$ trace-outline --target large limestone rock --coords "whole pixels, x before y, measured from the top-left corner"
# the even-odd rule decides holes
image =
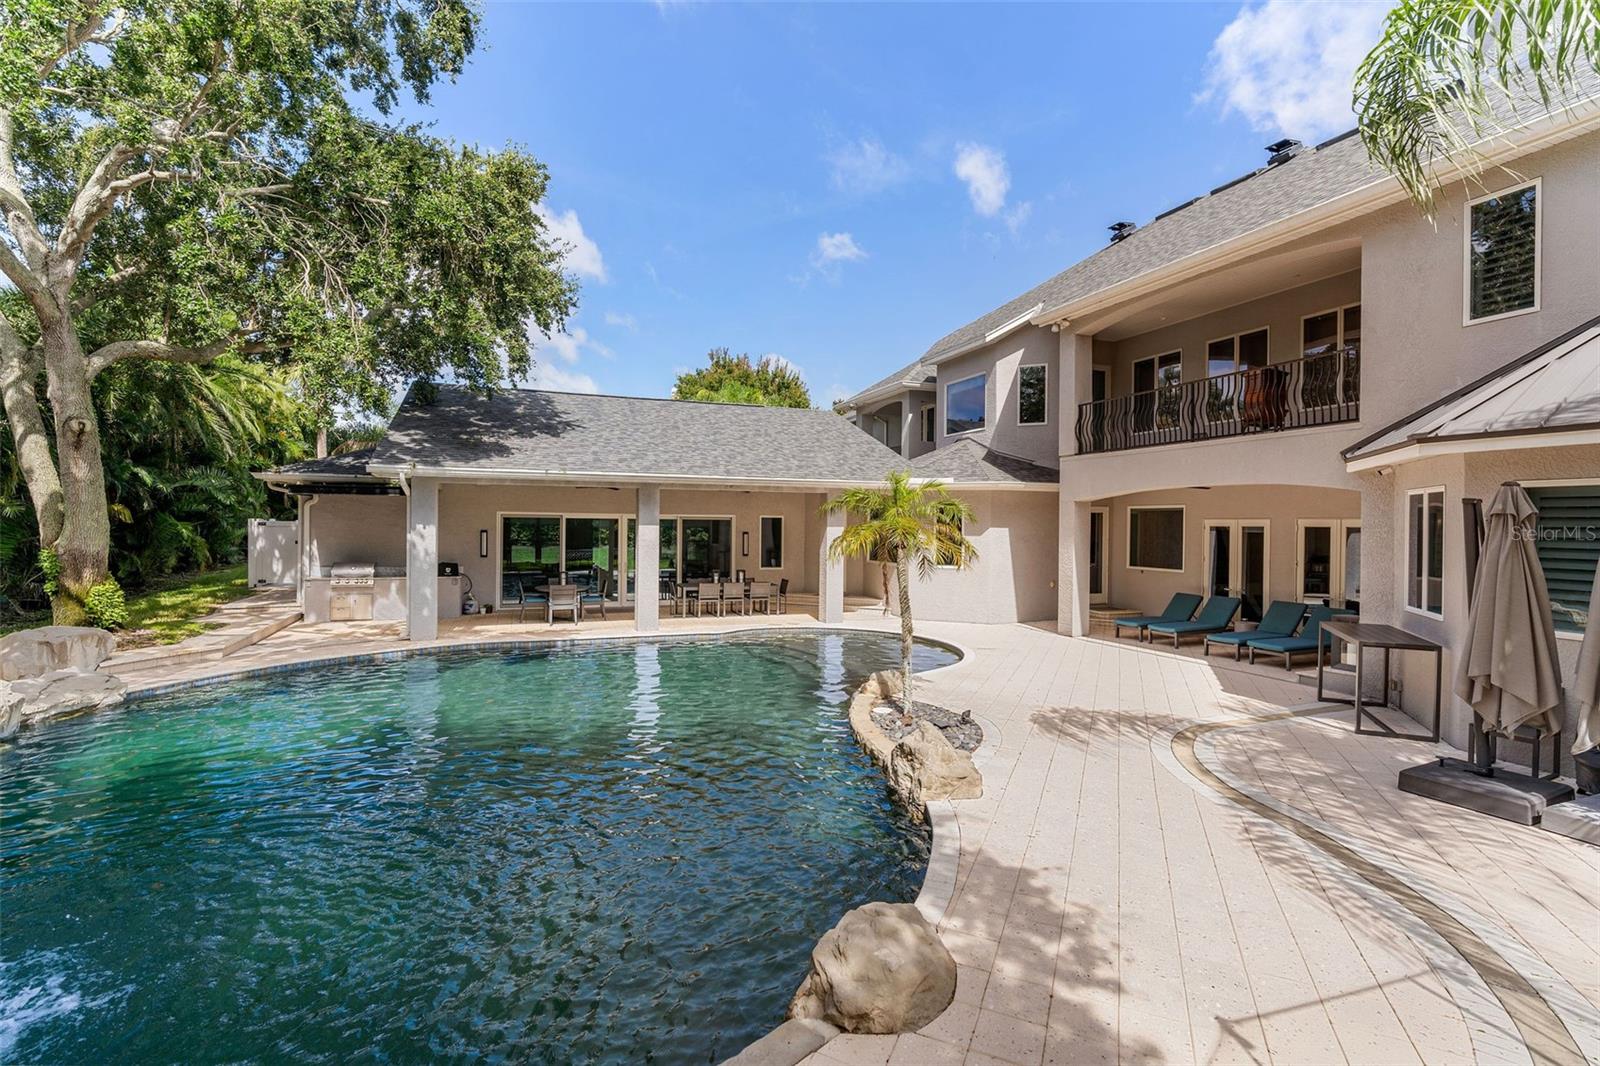
[[[913,811],[920,811],[927,802],[937,800],[978,798],[982,793],[982,780],[968,753],[956,749],[937,726],[925,720],[919,720],[914,730],[897,742],[890,755],[888,773],[890,787],[894,794]]]
[[[823,1020],[846,1032],[881,1034],[914,1031],[933,1021],[953,1000],[956,982],[956,963],[933,929],[914,905],[872,902],[848,912],[817,944],[811,955],[812,968],[791,1002],[789,1018]]]
[[[6,710],[9,700],[19,699],[20,703],[15,710],[15,728],[0,732],[0,737],[9,736],[23,725],[31,725],[87,710],[103,708],[121,702],[126,691],[126,683],[112,675],[71,670],[56,670],[39,677],[0,683],[0,726],[11,723],[12,713]]]
[[[0,680],[9,681],[40,677],[52,672],[64,670],[93,671],[115,651],[116,638],[107,631],[90,627],[58,626],[44,626],[13,633],[0,638]]]
[[[9,682],[0,681],[0,741],[15,734],[20,727],[24,697],[19,693],[13,691]]]

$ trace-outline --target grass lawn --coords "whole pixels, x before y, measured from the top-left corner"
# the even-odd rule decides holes
[[[119,636],[119,648],[175,643],[214,627],[196,620],[219,605],[246,595],[251,591],[246,582],[246,564],[241,563],[217,570],[172,576],[162,579],[128,597],[129,626]],[[49,623],[48,614],[0,625],[0,634]]]

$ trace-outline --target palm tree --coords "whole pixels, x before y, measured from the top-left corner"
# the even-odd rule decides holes
[[[908,721],[912,710],[912,658],[914,635],[910,595],[910,568],[914,562],[921,577],[927,578],[935,566],[966,567],[978,558],[976,549],[964,536],[961,523],[974,517],[968,504],[950,495],[938,480],[913,485],[910,472],[894,471],[882,488],[846,490],[824,504],[823,512],[840,511],[858,516],[859,521],[847,527],[829,548],[832,558],[851,556],[873,559],[895,566],[901,623],[902,709]]]
[[[1585,69],[1600,70],[1600,4],[1594,0],[1403,0],[1388,14],[1382,39],[1355,72],[1354,103],[1360,134],[1372,158],[1396,176],[1414,202],[1432,217],[1435,164],[1453,156],[1471,176],[1479,169],[1476,145],[1528,117],[1510,117],[1507,104],[1512,92],[1536,95],[1546,105],[1572,87]]]

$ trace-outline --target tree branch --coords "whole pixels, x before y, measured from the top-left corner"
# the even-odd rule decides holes
[[[0,110],[0,207],[4,212],[5,221],[30,268],[36,271],[43,269],[47,245],[38,228],[34,213],[24,194],[15,170],[13,146],[14,142],[13,117],[9,111]]]
[[[137,358],[182,363],[208,363],[237,346],[253,351],[262,350],[254,345],[239,345],[246,331],[242,328],[210,344],[196,348],[188,348],[157,340],[138,340],[110,342],[87,356],[88,372],[91,380],[103,370],[119,361]]]

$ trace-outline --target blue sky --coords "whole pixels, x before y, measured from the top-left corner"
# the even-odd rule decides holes
[[[679,370],[701,364],[710,347],[780,355],[801,369],[819,405],[854,390],[914,358],[940,336],[1101,247],[1113,220],[1148,221],[1154,214],[1264,162],[1262,147],[1282,133],[1312,142],[1348,127],[1349,71],[1378,35],[1383,4],[1265,2],[1252,4],[748,6],[725,4],[487,4],[483,49],[460,79],[415,113],[444,137],[485,146],[521,144],[551,168],[548,220],[572,246],[569,266],[582,282],[581,306],[563,335],[539,342],[535,385],[590,391],[665,396]]]

